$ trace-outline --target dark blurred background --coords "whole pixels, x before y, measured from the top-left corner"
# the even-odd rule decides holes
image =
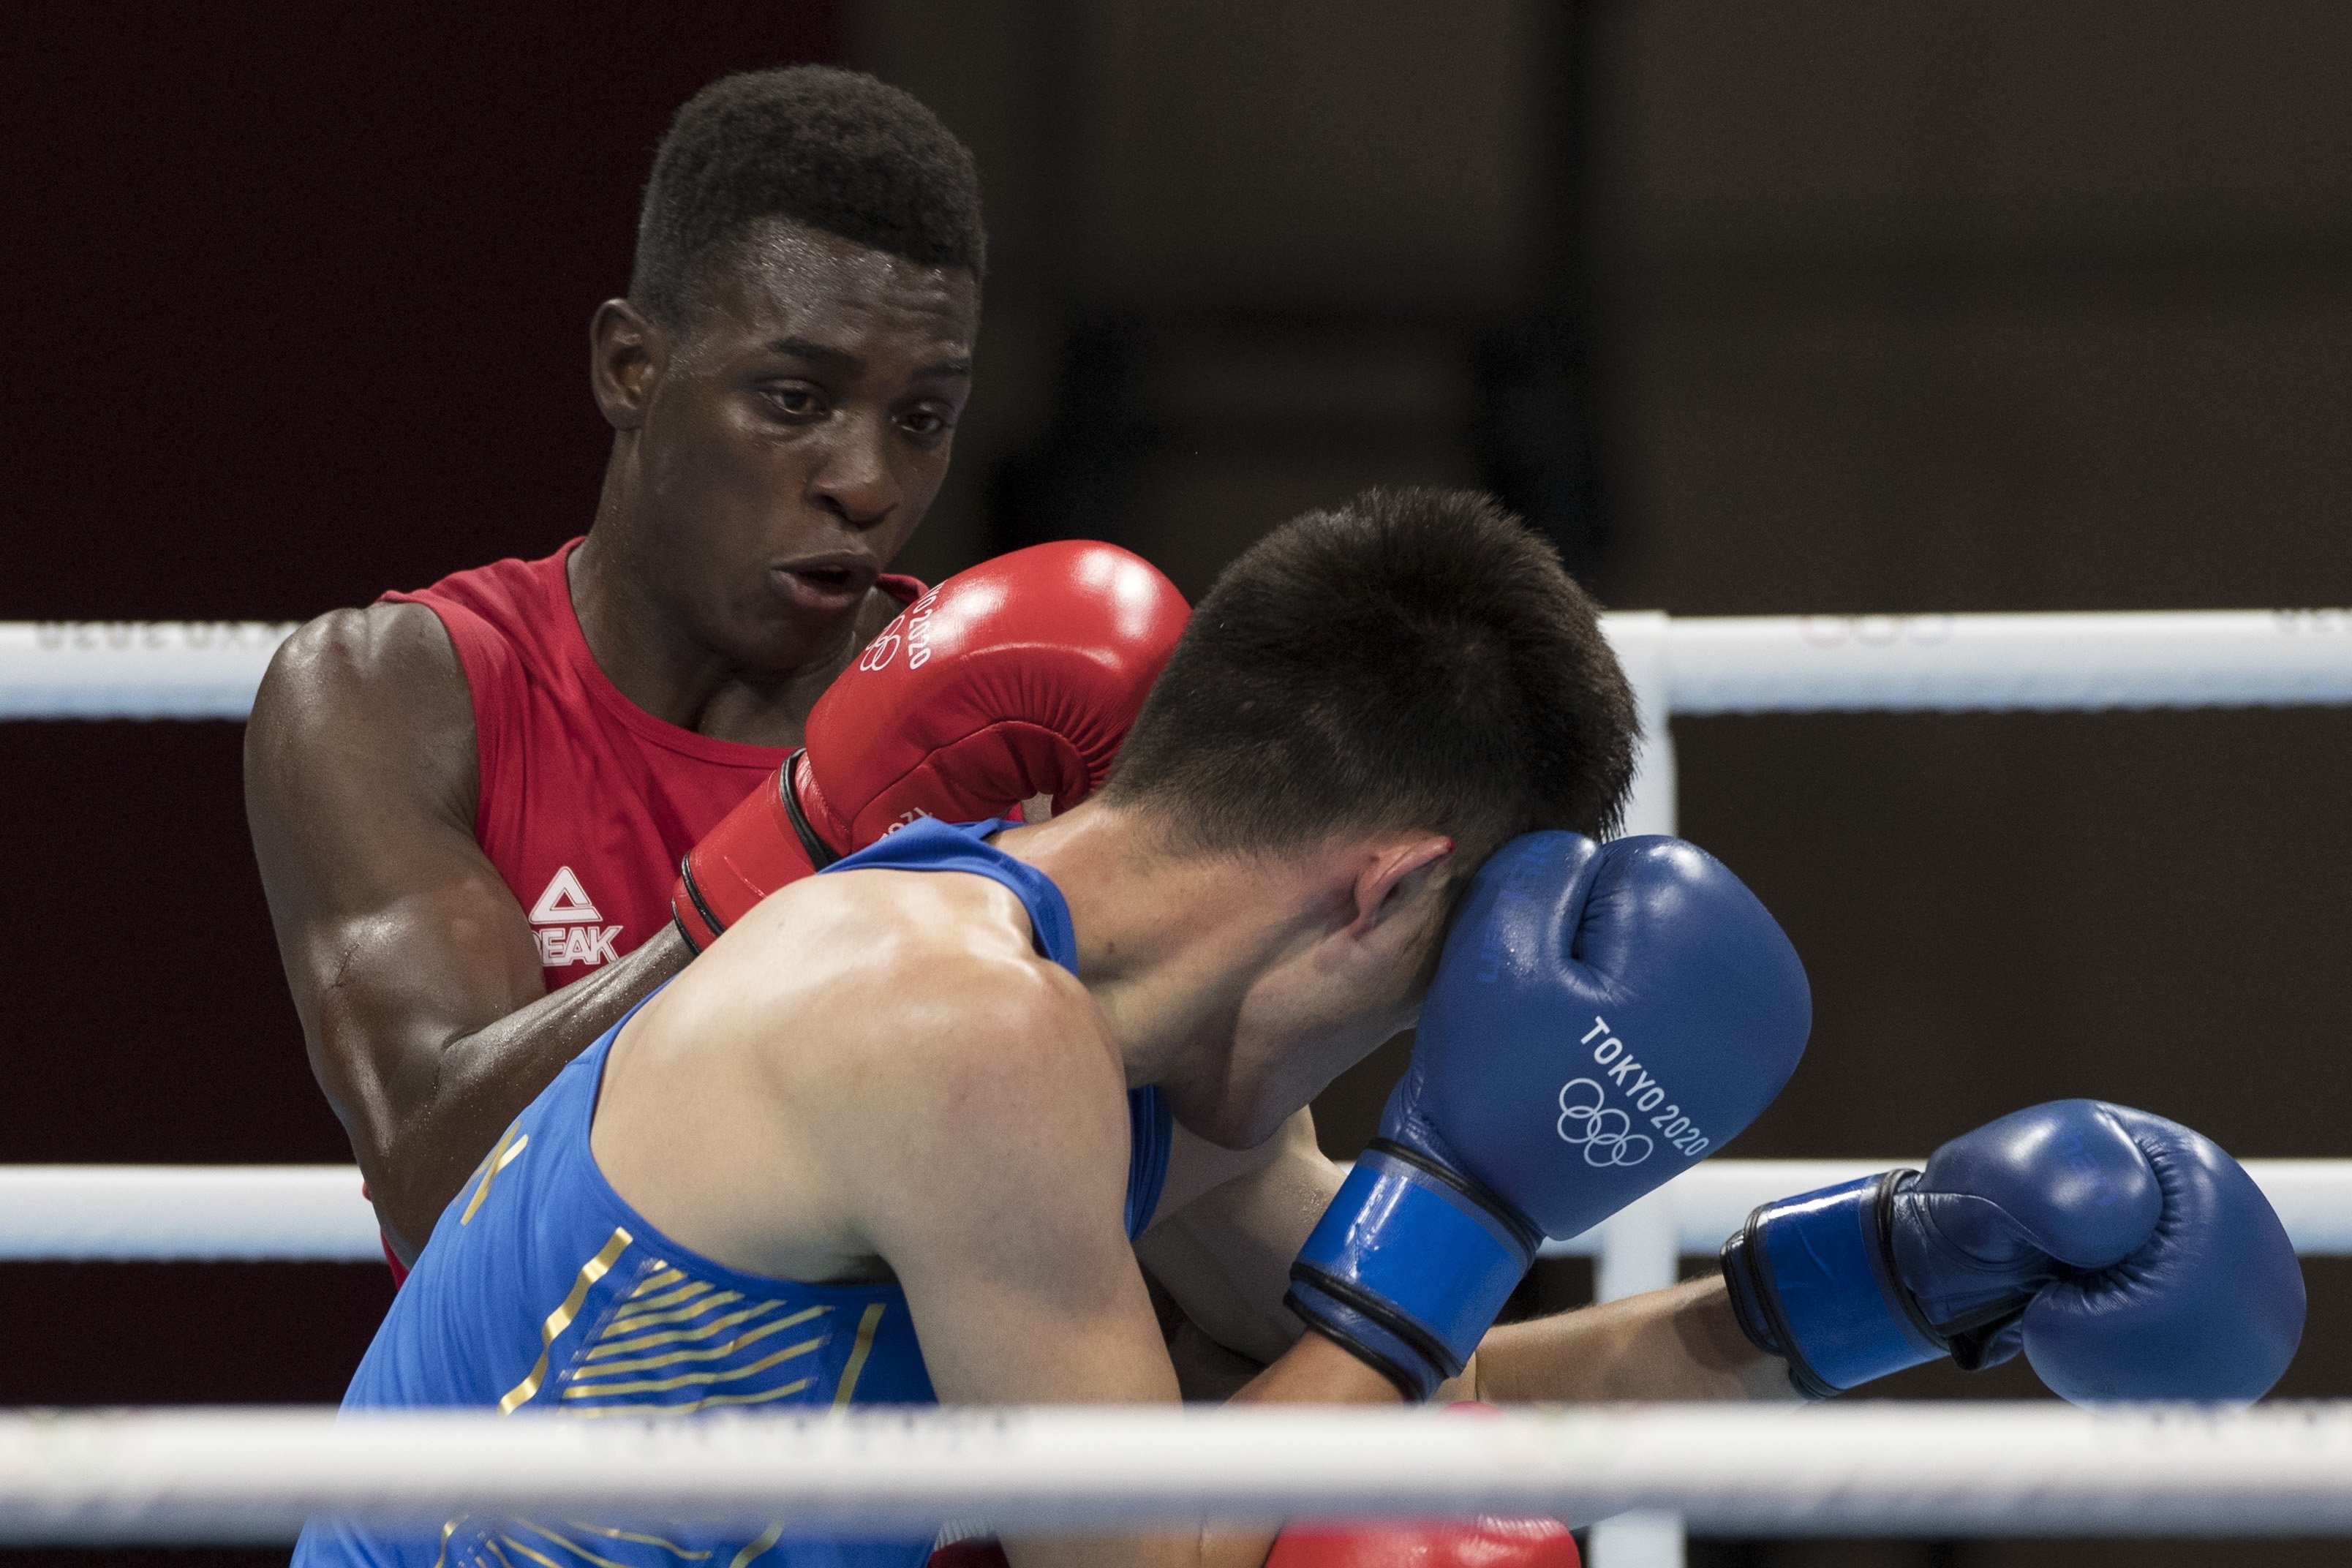
[[[993,258],[978,386],[948,490],[906,563],[933,576],[1009,545],[1079,533],[1137,547],[1192,592],[1271,522],[1374,482],[1482,483],[1538,521],[1609,604],[1690,614],[2311,605],[2352,601],[2352,10],[2326,0],[773,0],[662,13],[590,3],[545,15],[267,7],[195,16],[54,7],[13,16],[0,120],[0,247],[16,369],[0,382],[0,489],[10,520],[0,618],[300,617],[506,553],[541,554],[587,522],[606,444],[584,383],[587,314],[625,282],[636,189],[668,112],[715,73],[805,58],[855,63],[915,90],[973,146],[986,176]],[[1814,974],[1819,1022],[1805,1068],[1737,1155],[1904,1155],[2036,1099],[2095,1093],[2187,1120],[2242,1155],[2348,1155],[2352,723],[2342,711],[1680,720],[1683,829],[1737,867],[1790,928]],[[325,1161],[348,1153],[305,1068],[244,835],[234,724],[0,724],[21,903],[0,919],[16,979],[0,1161]],[[1,1404],[334,1399],[390,1294],[373,1268],[0,1267]],[[2150,1549],[2051,1542],[1695,1544],[1694,1564],[2007,1564],[2132,1561]],[[2283,1394],[2352,1396],[2352,1268],[2312,1261],[2312,1330]],[[1397,1062],[1392,1050],[1337,1086],[1319,1109],[1335,1152],[1360,1144]],[[1979,1378],[1923,1371],[1885,1391],[1933,1397],[2037,1393],[2021,1366]],[[2335,1561],[2337,1548],[2200,1546],[2212,1563]],[[1525,1305],[1567,1305],[1591,1287],[1581,1266],[1545,1267]]]

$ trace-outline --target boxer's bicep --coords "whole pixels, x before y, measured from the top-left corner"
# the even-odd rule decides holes
[[[1236,1172],[1162,1211],[1135,1250],[1194,1324],[1220,1344],[1261,1362],[1271,1362],[1295,1342],[1304,1326],[1283,1304],[1292,1261],[1339,1185],[1343,1173],[1318,1150],[1310,1113],[1302,1110]],[[1180,1129],[1176,1153],[1181,1160],[1192,1140]],[[1171,1184],[1177,1180],[1176,1160],[1171,1160]]]

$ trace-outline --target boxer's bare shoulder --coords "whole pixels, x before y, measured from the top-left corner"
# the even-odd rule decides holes
[[[947,1228],[985,1223],[975,1203],[1008,1211],[1068,1207],[1118,1242],[1127,1156],[1126,1084],[1117,1048],[1097,1008],[1074,975],[1034,952],[1026,910],[1007,889],[977,876],[866,869],[808,879],[769,898],[642,1011],[613,1047],[593,1141],[597,1161],[617,1190],[675,1239],[745,1271],[806,1279],[861,1279],[921,1252]]]
[[[422,605],[399,602],[331,611],[303,625],[277,649],[256,697],[245,745],[248,787],[266,809],[301,814],[346,784],[382,792],[389,783],[410,784],[421,801],[470,828],[477,786],[471,692],[449,635],[434,611]]]
[[[473,718],[465,673],[448,633],[435,611],[421,604],[403,602],[333,610],[305,623],[277,649],[256,697],[254,722],[302,724],[341,720],[413,723],[422,720],[437,730],[455,721],[470,731]]]

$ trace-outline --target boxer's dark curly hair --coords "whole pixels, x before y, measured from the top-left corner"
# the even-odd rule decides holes
[[[1549,827],[1601,837],[1615,828],[1630,784],[1637,721],[1630,687],[1600,627],[1597,605],[1564,570],[1553,547],[1487,496],[1468,490],[1370,490],[1335,510],[1309,512],[1279,526],[1226,568],[1202,601],[1127,739],[1105,795],[1162,807],[1181,846],[1207,850],[1265,851],[1295,847],[1341,831],[1420,828],[1450,833],[1470,868],[1516,834]]]
[[[657,149],[641,209],[629,298],[639,309],[667,325],[682,323],[698,305],[697,287],[751,224],[766,217],[786,218],[921,264],[984,272],[986,246],[976,167],[969,150],[914,96],[865,74],[817,65],[729,75],[706,87],[678,110]]]

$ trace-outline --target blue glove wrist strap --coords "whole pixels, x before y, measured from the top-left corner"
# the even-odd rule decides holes
[[[1922,1321],[1893,1270],[1892,1252],[1882,1230],[1894,1190],[1916,1173],[1899,1170],[1762,1205],[1725,1247],[1726,1276],[1743,1327],[1759,1346],[1786,1358],[1799,1390],[1817,1399],[1946,1355],[1949,1344]]]
[[[1533,1259],[1534,1242],[1524,1237],[1515,1217],[1498,1214],[1463,1184],[1448,1179],[1402,1148],[1377,1143],[1359,1160],[1293,1265],[1292,1310],[1365,1357],[1413,1397],[1426,1398],[1444,1379],[1459,1373]]]

